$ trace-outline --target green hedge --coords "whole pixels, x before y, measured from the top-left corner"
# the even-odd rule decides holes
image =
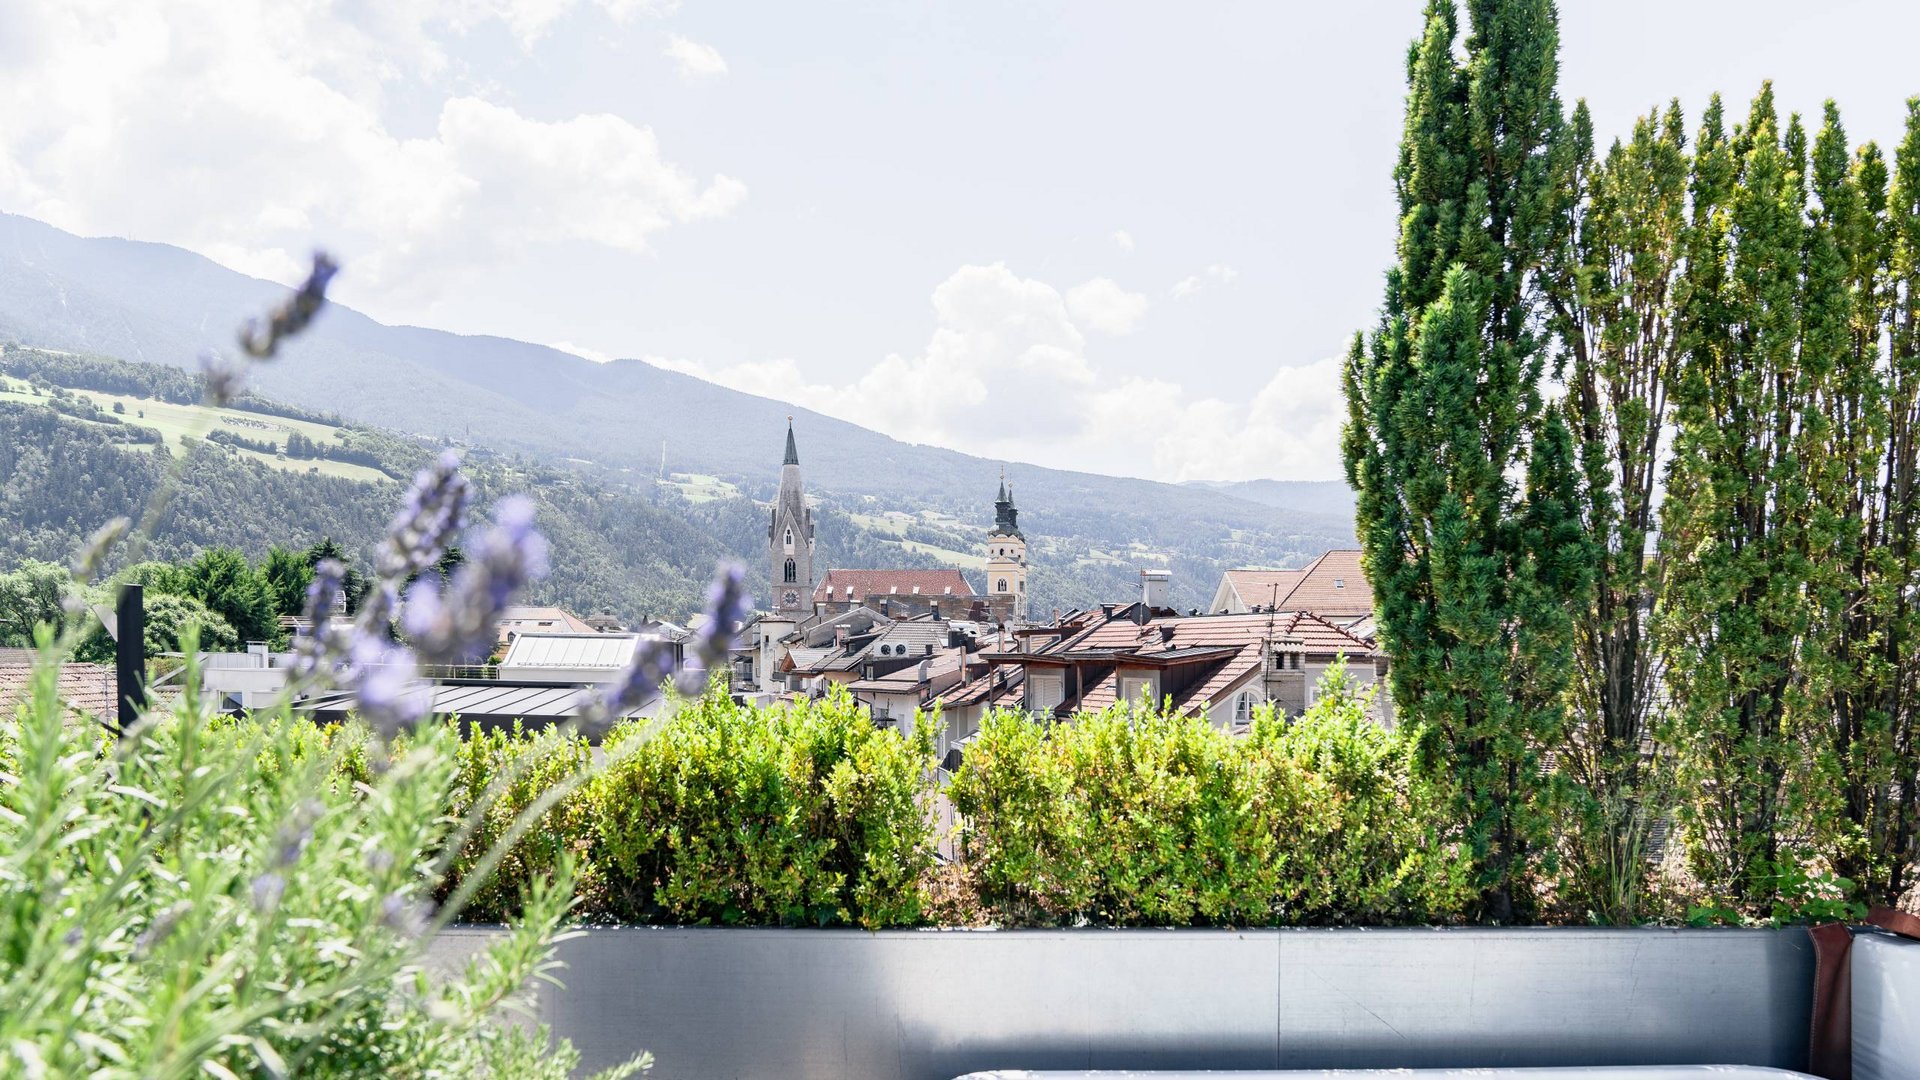
[[[1013,712],[988,717],[948,791],[962,818],[961,848],[979,902],[996,922],[1167,925],[1418,922],[1456,918],[1465,899],[1458,852],[1443,840],[1441,793],[1411,777],[1411,741],[1377,727],[1343,675],[1334,678],[1305,717],[1289,722],[1264,713],[1247,737],[1234,737],[1201,720],[1125,705],[1046,729]]]
[[[448,811],[453,878],[442,897],[466,890],[467,918],[490,921],[510,917],[518,896],[566,859],[577,869],[577,912],[599,922],[884,927],[957,920],[1005,925],[1176,925],[1383,924],[1457,921],[1469,901],[1457,844],[1445,832],[1446,792],[1413,770],[1414,738],[1382,729],[1368,717],[1366,699],[1338,672],[1306,715],[1289,721],[1263,713],[1246,736],[1234,737],[1198,719],[1124,707],[1048,727],[1015,712],[992,715],[945,789],[936,784],[930,724],[906,734],[876,725],[844,693],[803,705],[754,708],[712,694],[659,721],[630,722],[611,733],[598,753],[577,737],[509,730],[473,734],[459,743]],[[958,813],[957,864],[944,871],[937,859],[936,800],[944,796]],[[529,829],[513,837],[508,829],[543,798],[549,804]],[[491,851],[498,861],[488,876],[479,861]]]
[[[923,725],[908,737],[879,727],[844,693],[804,707],[764,709],[741,706],[714,694],[690,704],[662,723],[627,723],[607,740],[608,764],[592,781],[593,862],[606,890],[605,914],[619,921],[884,926],[915,923],[921,917],[923,884],[933,865],[936,846],[926,782],[933,772],[931,727]]]

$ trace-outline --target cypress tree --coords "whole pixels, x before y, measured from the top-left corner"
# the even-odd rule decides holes
[[[1589,539],[1595,581],[1588,608],[1575,622],[1572,716],[1558,762],[1573,783],[1562,847],[1568,858],[1568,895],[1593,916],[1612,923],[1635,923],[1644,899],[1649,831],[1664,809],[1664,786],[1656,777],[1659,760],[1642,753],[1657,705],[1658,666],[1650,635],[1651,612],[1661,604],[1660,563],[1648,557],[1666,438],[1668,401],[1677,357],[1676,292],[1684,254],[1689,165],[1679,103],[1637,121],[1629,143],[1614,142],[1602,163],[1593,161],[1590,118],[1582,101],[1571,120],[1572,166],[1561,189],[1572,225],[1564,248],[1550,266],[1547,300],[1567,366],[1563,410],[1579,451],[1578,509]]]
[[[1566,174],[1568,149],[1557,92],[1557,21],[1550,0],[1472,0],[1463,58],[1456,58],[1457,20],[1451,2],[1435,0],[1427,7],[1425,31],[1409,53],[1407,115],[1395,179],[1402,225],[1380,324],[1368,342],[1356,338],[1344,376],[1350,415],[1342,443],[1367,569],[1377,591],[1381,640],[1391,658],[1391,688],[1402,717],[1424,729],[1427,765],[1452,779],[1461,837],[1473,860],[1481,918],[1507,923],[1530,912],[1534,856],[1546,846],[1541,749],[1558,741],[1564,720],[1562,697],[1570,665],[1571,607],[1584,592],[1588,555],[1573,501],[1575,466],[1572,437],[1539,389],[1548,355],[1540,336],[1539,274],[1566,224],[1555,182]]]
[[[1809,824],[1828,863],[1869,902],[1890,903],[1906,888],[1916,853],[1915,785],[1920,782],[1920,757],[1912,698],[1920,672],[1915,646],[1920,630],[1913,599],[1920,572],[1913,531],[1920,526],[1920,491],[1916,491],[1916,390],[1920,388],[1920,343],[1914,332],[1920,241],[1920,102],[1912,102],[1890,194],[1887,162],[1871,143],[1849,159],[1843,128],[1831,102],[1814,151],[1813,184],[1819,204],[1811,219],[1807,257],[1806,350],[1824,377],[1820,389],[1829,452],[1816,471],[1814,526],[1825,550],[1810,584],[1820,626],[1809,656],[1831,697],[1810,715],[1819,772],[1807,786],[1810,794],[1828,797]]]
[[[1751,908],[1769,901],[1782,867],[1782,833],[1790,822],[1789,777],[1797,758],[1793,723],[1816,692],[1808,680],[1809,582],[1815,556],[1810,472],[1818,468],[1827,429],[1815,399],[1820,364],[1803,350],[1806,138],[1796,116],[1781,133],[1769,84],[1754,102],[1747,124],[1725,139],[1717,99],[1710,108],[1698,142],[1689,261],[1682,287],[1684,364],[1675,391],[1676,434],[1660,543],[1667,565],[1666,602],[1658,624],[1674,703],[1673,739],[1689,801],[1682,808],[1696,871],[1719,899]]]

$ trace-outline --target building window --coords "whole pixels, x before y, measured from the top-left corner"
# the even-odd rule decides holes
[[[1243,724],[1250,723],[1253,718],[1253,712],[1257,702],[1256,694],[1252,691],[1243,691],[1236,699],[1234,714],[1235,723]]]
[[[1064,695],[1063,677],[1059,675],[1032,675],[1029,680],[1028,698],[1030,711],[1037,713],[1050,713],[1062,702]]]
[[[790,526],[785,530],[784,539],[784,547],[787,552],[792,552],[794,549],[794,535]]]
[[[1008,583],[1006,579],[999,579],[996,591],[1003,593],[1008,592]]]
[[[1344,580],[1341,578],[1335,578],[1333,583],[1335,588],[1339,589],[1344,588]]]
[[[788,558],[784,564],[784,582],[789,583],[793,583],[797,581],[797,568],[795,560]]]

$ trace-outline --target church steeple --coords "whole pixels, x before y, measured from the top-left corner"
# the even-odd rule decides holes
[[[814,526],[805,500],[792,421],[790,416],[780,485],[771,514],[768,535],[773,611],[776,618],[799,620],[812,613]]]
[[[1018,527],[1012,487],[1007,481],[1003,470],[995,504],[995,524],[987,536],[988,556],[987,570],[989,602],[1001,620],[1024,619],[1027,607],[1026,587],[1028,570],[1026,555],[1026,542]]]
[[[1017,510],[1014,504],[1012,488],[1006,479],[1003,469],[998,494],[995,502],[996,522],[991,535],[1021,536],[1017,523]]]

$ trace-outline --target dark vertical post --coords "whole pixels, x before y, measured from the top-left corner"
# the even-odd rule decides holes
[[[145,701],[144,610],[142,584],[132,583],[121,587],[117,603],[116,677],[118,710],[116,728],[122,730],[136,718]]]

